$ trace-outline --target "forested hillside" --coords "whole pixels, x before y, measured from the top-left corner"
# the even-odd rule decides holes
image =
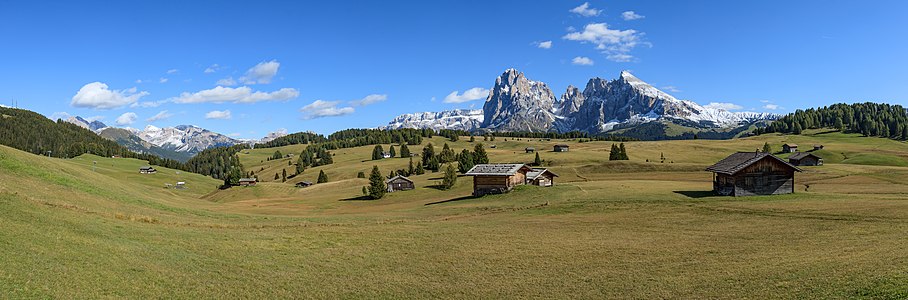
[[[757,130],[757,134],[778,132],[783,133],[799,134],[806,129],[831,128],[850,133],[859,133],[865,136],[881,137],[904,140],[908,139],[908,111],[900,105],[867,102],[863,103],[848,104],[840,103],[825,107],[802,110],[798,110],[773,122],[767,127]]]
[[[57,122],[52,121],[42,115],[28,110],[0,107],[0,144],[35,154],[63,158],[70,158],[87,153],[108,157],[119,156],[147,160],[150,164],[172,168],[181,168],[182,164],[176,160],[165,159],[152,155],[135,153],[113,141],[102,137],[89,130],[76,125],[58,120]]]

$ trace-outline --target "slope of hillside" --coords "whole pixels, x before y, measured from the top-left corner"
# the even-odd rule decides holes
[[[371,146],[335,150],[335,164],[305,170],[304,178],[325,170],[332,182],[298,190],[288,183],[266,182],[254,187],[215,191],[220,181],[164,168],[152,176],[135,172],[144,161],[83,155],[74,159],[47,158],[0,146],[0,258],[0,277],[0,298],[219,298],[290,298],[302,295],[327,298],[458,298],[560,297],[568,294],[583,298],[734,298],[743,294],[758,298],[900,298],[908,288],[902,262],[908,261],[904,232],[908,231],[908,185],[901,179],[908,176],[908,168],[834,163],[798,174],[798,194],[734,199],[709,196],[711,176],[701,168],[733,151],[759,148],[765,141],[777,148],[784,142],[825,144],[827,151],[850,157],[871,154],[898,161],[908,159],[908,146],[902,142],[851,135],[810,133],[801,136],[767,135],[739,140],[628,142],[629,162],[607,162],[609,143],[499,138],[488,152],[493,161],[531,161],[533,156],[522,151],[525,146],[536,146],[544,160],[560,175],[554,188],[521,187],[513,193],[476,199],[469,197],[472,181],[462,176],[450,192],[429,187],[441,177],[439,172],[416,176],[417,190],[393,193],[376,202],[358,199],[364,180],[355,178],[355,172],[378,164],[384,171],[406,165],[407,159],[367,160]],[[287,161],[259,162],[271,149],[246,150],[239,154],[244,164],[275,168]],[[553,143],[570,143],[572,152],[558,154],[547,150]],[[164,189],[166,182],[186,181],[188,190]],[[664,153],[671,163],[646,163]],[[451,145],[456,151],[471,145],[463,139]],[[810,192],[803,192],[802,183],[811,183]],[[297,145],[279,149],[291,153]]]

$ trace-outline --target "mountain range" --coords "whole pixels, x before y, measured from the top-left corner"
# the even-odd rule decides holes
[[[430,112],[400,115],[383,128],[417,128],[454,129],[476,131],[584,132],[592,134],[617,134],[645,139],[659,139],[668,138],[672,135],[705,133],[716,138],[729,138],[748,129],[778,118],[776,114],[747,112],[735,112],[703,106],[691,101],[678,99],[641,80],[627,71],[622,71],[617,79],[608,80],[596,77],[589,80],[582,91],[572,85],[557,99],[545,83],[528,79],[523,73],[509,68],[496,79],[481,110],[454,110],[435,113]]]
[[[247,144],[264,143],[287,134],[286,130],[280,130],[273,132],[258,140],[248,140],[234,139],[222,134],[191,125],[182,125],[161,128],[149,125],[143,129],[110,127],[100,121],[90,121],[78,116],[69,118],[65,121],[90,130],[105,138],[116,142],[134,152],[154,154],[160,157],[183,161],[187,160],[196,154],[208,148],[222,146],[229,146],[246,143]]]

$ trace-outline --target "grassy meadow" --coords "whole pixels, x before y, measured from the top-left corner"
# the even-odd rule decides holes
[[[385,173],[407,167],[408,158],[370,160],[372,146],[334,150],[334,164],[309,169],[284,183],[272,179],[284,169],[293,174],[287,159],[266,161],[275,150],[298,155],[305,145],[243,151],[239,155],[244,166],[264,180],[258,186],[217,190],[220,180],[164,168],[152,176],[137,173],[144,161],[84,156],[67,160],[39,157],[0,145],[0,298],[647,298],[858,298],[879,299],[908,298],[908,143],[820,131],[799,136],[773,135],[722,141],[692,140],[625,143],[631,161],[608,162],[610,143],[504,138],[483,142],[492,162],[533,162],[534,154],[524,154],[524,147],[535,147],[548,168],[559,175],[553,188],[523,186],[508,194],[471,198],[471,178],[461,176],[453,189],[444,191],[431,187],[441,181],[442,172],[413,176],[417,189],[393,193],[380,200],[361,200],[361,187],[369,183],[355,175],[376,165]],[[790,195],[732,198],[711,195],[711,175],[702,169],[733,152],[759,150],[766,141],[780,152],[782,143],[823,144],[824,167],[809,167],[796,175],[797,193]],[[331,182],[295,189],[294,182],[314,181],[322,169]],[[449,143],[456,153],[474,145],[465,138]],[[552,144],[570,144],[570,153],[553,153]],[[164,184],[185,181],[188,189],[167,189]],[[446,140],[431,138],[438,154]],[[423,146],[410,146],[418,154]]]

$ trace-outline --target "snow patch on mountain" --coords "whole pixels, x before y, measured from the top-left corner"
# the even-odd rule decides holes
[[[396,117],[385,126],[380,127],[380,129],[398,129],[405,128],[428,129],[434,129],[438,130],[442,129],[463,130],[468,130],[478,129],[482,123],[484,117],[483,110],[479,110],[458,109],[456,110],[450,110],[439,112],[428,112],[405,114]]]

